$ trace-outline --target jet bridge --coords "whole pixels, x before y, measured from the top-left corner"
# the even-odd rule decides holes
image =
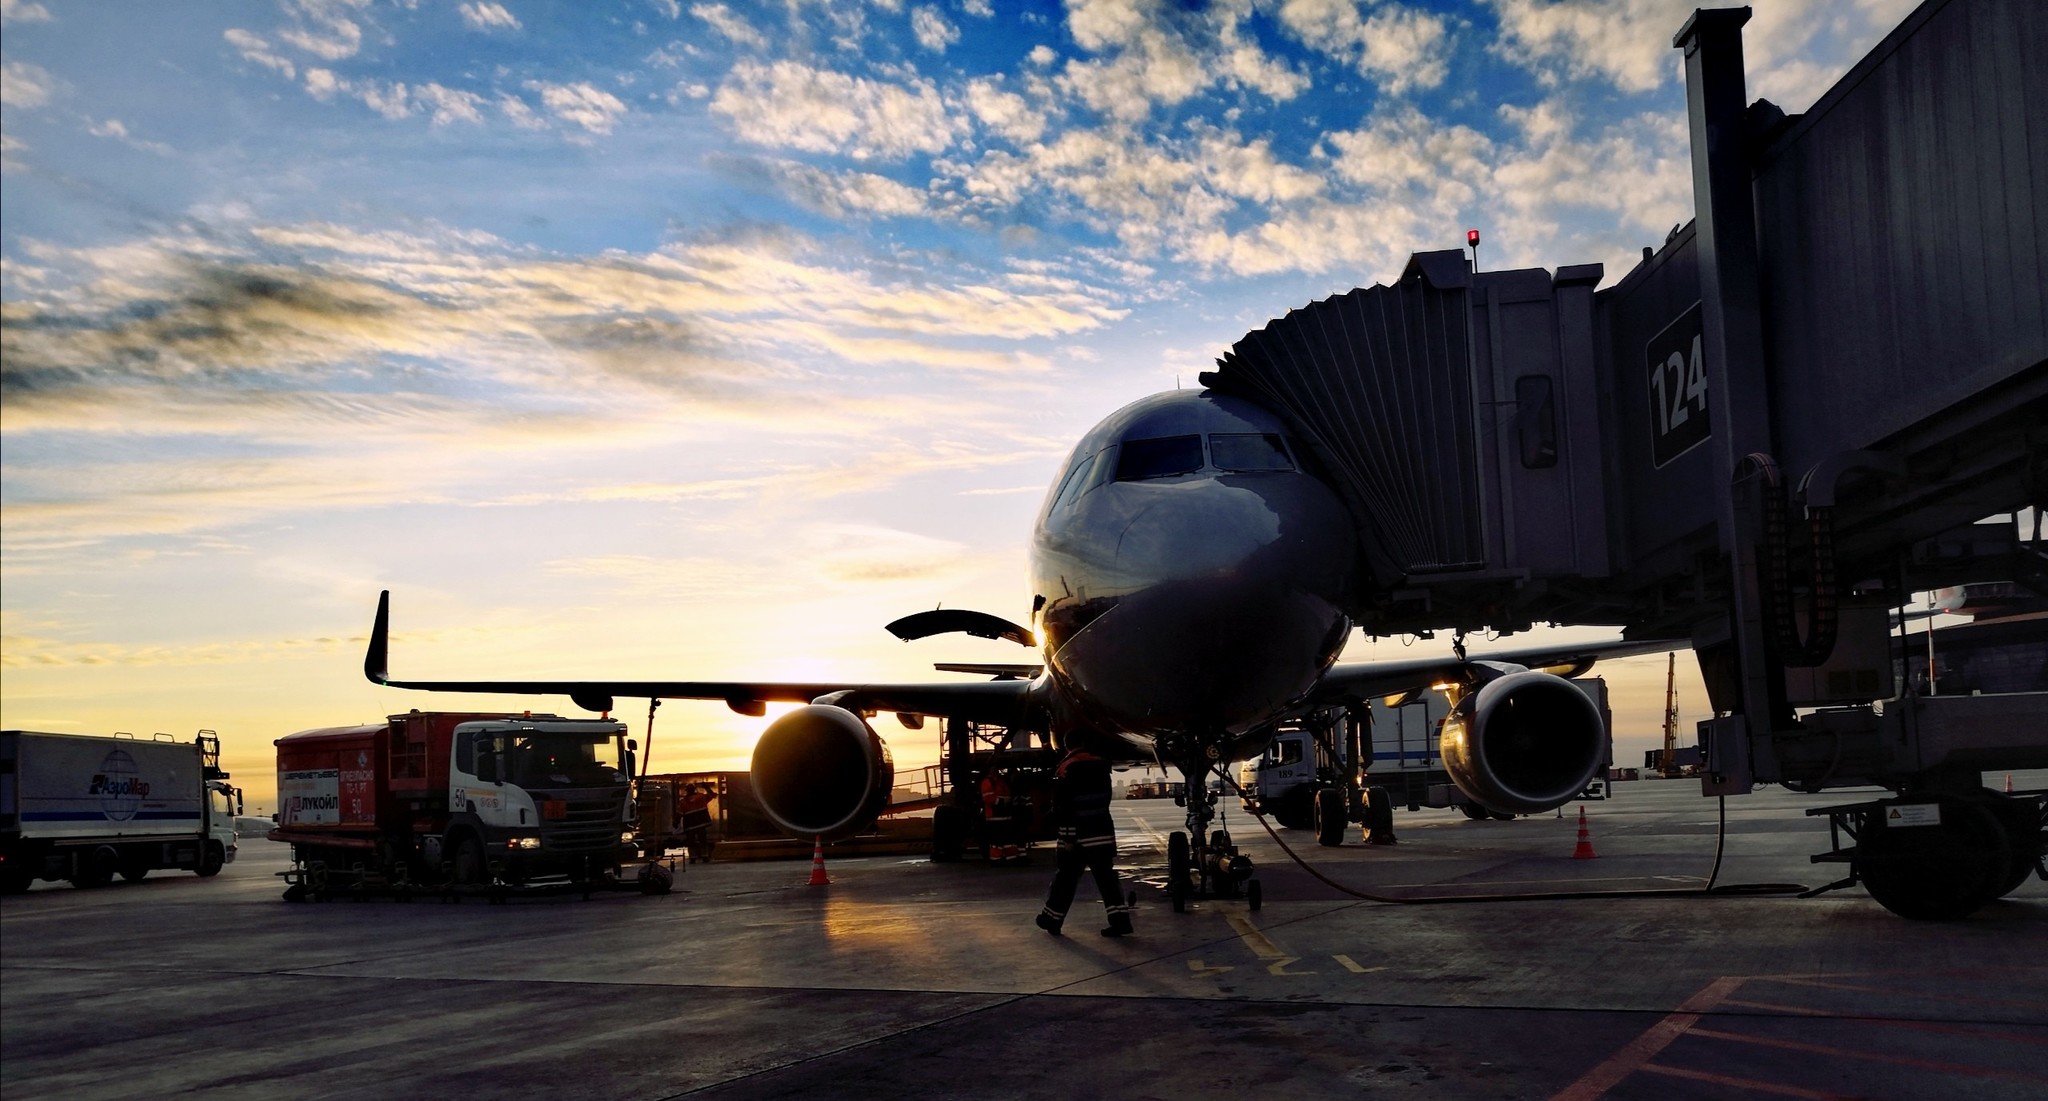
[[[1749,9],[1697,10],[1672,41],[1685,55],[1697,215],[1608,290],[1598,265],[1475,273],[1458,251],[1416,254],[1397,281],[1315,302],[1245,336],[1202,381],[1279,409],[1358,518],[1366,572],[1361,620],[1374,633],[1520,629],[1536,622],[1618,625],[1633,637],[1691,637],[1719,717],[1701,724],[1706,794],[1740,793],[1763,781],[1812,790],[1879,783],[1900,796],[1829,812],[1855,843],[1835,852],[1887,907],[1916,916],[1954,916],[2013,888],[2041,859],[2043,798],[1999,800],[1982,791],[1980,770],[2048,767],[2048,683],[2020,694],[1937,696],[1898,680],[1889,613],[1919,592],[1970,582],[2012,582],[2048,593],[2048,330],[2048,72],[2048,6],[1979,0],[1928,0],[1802,116],[1745,100],[1741,31]]]

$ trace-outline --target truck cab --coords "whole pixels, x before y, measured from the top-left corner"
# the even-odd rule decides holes
[[[585,856],[607,865],[632,858],[632,811],[627,796],[632,764],[624,725],[610,720],[477,720],[458,725],[452,734],[447,796],[450,817],[447,856],[458,880],[478,881],[486,864],[501,863],[512,880],[563,869]]]

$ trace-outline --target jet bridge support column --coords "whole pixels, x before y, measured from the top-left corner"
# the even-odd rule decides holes
[[[1701,310],[1700,354],[1704,362],[1717,480],[1719,545],[1731,571],[1732,597],[1724,633],[1711,625],[1695,638],[1711,685],[1721,688],[1713,706],[1731,715],[1707,723],[1708,755],[1705,788],[1709,794],[1744,793],[1752,786],[1754,752],[1766,749],[1781,706],[1777,671],[1766,647],[1753,526],[1759,479],[1767,477],[1772,445],[1759,288],[1759,270],[1741,29],[1752,13],[1745,8],[1697,10],[1672,40],[1684,52],[1695,194]]]

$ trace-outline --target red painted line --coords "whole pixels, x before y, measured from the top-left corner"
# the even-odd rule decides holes
[[[1852,1095],[1842,1095],[1807,1089],[1773,1082],[1722,1075],[1704,1071],[1647,1063],[1639,1069],[1647,1072],[1700,1081],[1752,1091],[1769,1093],[1815,1101],[1857,1101]]]
[[[1720,1004],[1722,1009],[1748,1009],[1776,1015],[1841,1020],[1854,1020],[1861,1027],[1878,1027],[1897,1028],[2032,1045],[2048,1046],[2048,1030],[2038,1035],[1920,1021],[1875,1017],[1847,1016],[1832,1010],[1739,999],[1727,999]]]
[[[2048,1002],[1975,997],[1967,995],[1921,993],[1873,986],[1836,982],[1815,978],[1781,977],[1769,980],[1795,985],[1853,992],[1878,994],[1892,1001],[1914,1000],[1955,1002],[1978,1005],[2033,1009],[2048,1012]]]
[[[2033,1074],[1926,1060],[1903,1056],[1775,1038],[1728,1032],[1716,1029],[1695,1028],[1689,1032],[1693,1036],[1843,1058],[1885,1063],[1946,1074],[2018,1079],[2025,1082],[2048,1083],[2048,1078]]]
[[[1808,1007],[1796,1006],[1747,1000],[1730,999],[1722,1003],[1722,1008],[1736,1008],[1754,1010],[1774,1014],[1795,1016],[1841,1018],[1839,1011]]]
[[[1637,1070],[1646,1068],[1650,1060],[1694,1025],[1701,1014],[1716,1007],[1744,983],[1744,977],[1726,976],[1715,980],[1681,1004],[1677,1009],[1597,1066],[1553,1096],[1552,1101],[1594,1101]]]

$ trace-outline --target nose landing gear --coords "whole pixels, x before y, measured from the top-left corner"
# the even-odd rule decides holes
[[[1206,762],[1198,761],[1183,766],[1183,801],[1187,811],[1185,831],[1175,831],[1168,837],[1167,856],[1168,863],[1167,892],[1174,912],[1184,912],[1189,899],[1212,898],[1245,898],[1251,911],[1262,906],[1262,891],[1251,858],[1237,849],[1226,830],[1208,830],[1215,815],[1216,796],[1204,781],[1212,766]]]

